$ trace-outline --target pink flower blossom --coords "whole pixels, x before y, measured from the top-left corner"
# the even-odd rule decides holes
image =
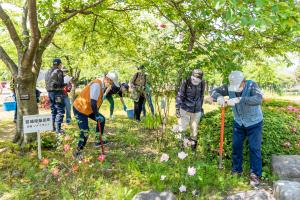
[[[53,176],[57,176],[59,172],[59,169],[57,167],[53,167],[55,168],[52,168],[51,172]]]
[[[64,147],[64,151],[67,152],[70,150],[70,145],[69,144],[65,144]]]
[[[182,185],[179,187],[179,191],[182,192],[186,192],[186,186]]]
[[[98,158],[99,161],[104,161],[105,157],[105,155],[101,154]]]
[[[163,181],[165,180],[166,176],[165,175],[161,175],[160,180]]]
[[[193,176],[196,174],[196,168],[194,167],[188,167],[188,175]]]
[[[182,151],[183,152],[180,152],[178,153],[178,157],[182,160],[183,160],[189,155],[187,154],[186,153]]]
[[[44,158],[41,162],[42,165],[46,166],[50,163],[49,162],[48,158]]]
[[[300,121],[300,115],[298,115],[297,119]]]
[[[67,134],[64,138],[65,141],[67,141],[71,140],[71,137],[68,135]]]
[[[160,162],[167,162],[169,159],[169,155],[164,153],[163,153],[160,159]]]

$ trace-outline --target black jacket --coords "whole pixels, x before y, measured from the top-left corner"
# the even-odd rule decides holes
[[[191,83],[191,79],[190,78],[188,79],[183,81],[177,95],[176,100],[176,109],[180,109],[180,108],[188,112],[194,113],[201,112],[203,103],[205,87],[205,83],[202,79],[200,83],[200,84],[196,86]]]

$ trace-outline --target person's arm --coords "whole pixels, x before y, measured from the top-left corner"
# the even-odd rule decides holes
[[[218,97],[222,96],[225,97],[223,96],[227,96],[229,95],[228,90],[228,85],[224,85],[219,87],[218,87],[212,90],[210,95],[213,99],[213,101],[217,101]]]
[[[205,87],[205,81],[202,81],[201,90],[201,112],[203,112],[203,103],[204,99]]]
[[[182,82],[182,83],[177,95],[176,100],[176,110],[180,109],[182,103],[185,97],[186,89],[186,84],[187,84],[185,80],[183,81]]]
[[[58,70],[57,73],[58,79],[58,83],[59,83],[61,88],[62,88],[68,84],[65,84],[64,82],[64,78],[63,71],[62,70]]]
[[[240,103],[248,105],[253,106],[261,105],[262,103],[263,98],[263,94],[260,89],[256,83],[252,82],[250,86],[250,97],[242,97],[240,101]]]
[[[92,110],[95,115],[95,116],[99,115],[99,114],[98,108],[99,109],[97,106],[97,102],[100,95],[100,85],[97,83],[92,83],[90,87],[90,98]]]

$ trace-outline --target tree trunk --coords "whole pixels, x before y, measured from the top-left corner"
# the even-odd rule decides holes
[[[35,93],[36,85],[36,78],[34,78],[31,74],[31,78],[30,76],[26,77],[26,75],[21,76],[23,77],[19,76],[17,78],[17,82],[15,88],[16,97],[17,101],[17,122],[16,133],[14,138],[14,142],[18,143],[21,147],[25,145],[27,143],[34,141],[36,138],[36,133],[28,134],[23,134],[23,116],[29,115],[33,115],[38,114],[38,108],[36,98],[36,91]],[[28,72],[32,69],[28,68]]]

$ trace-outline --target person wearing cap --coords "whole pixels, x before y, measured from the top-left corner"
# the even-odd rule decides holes
[[[127,83],[123,83],[120,85],[119,83],[118,85],[114,84],[109,88],[105,91],[106,95],[105,99],[108,100],[108,101],[110,105],[110,118],[112,119],[114,118],[113,114],[114,110],[114,100],[113,95],[115,94],[119,95],[121,101],[123,106],[123,109],[126,113],[127,109],[127,108],[123,98],[124,93],[128,92],[129,88],[128,84]]]
[[[180,142],[182,146],[182,142],[188,140],[191,147],[194,152],[196,151],[197,145],[198,125],[201,118],[204,113],[203,108],[202,109],[203,104],[205,88],[205,83],[203,79],[203,72],[199,69],[195,69],[190,77],[182,82],[176,98],[176,115],[178,119],[178,130],[181,134]],[[185,132],[189,124],[191,131],[189,139],[185,138]]]
[[[64,94],[64,86],[67,84],[64,84],[64,77],[62,69],[63,66],[61,60],[62,59],[56,58],[54,59],[53,60],[53,65],[51,69],[47,71],[46,75],[45,76],[46,90],[47,90],[50,102],[51,111],[53,123],[53,130],[60,134],[62,134],[65,132],[61,129],[61,125],[63,121],[65,111]]]
[[[103,78],[94,80],[86,86],[75,100],[73,104],[73,109],[74,115],[78,123],[80,131],[80,138],[78,143],[77,148],[73,153],[74,157],[79,160],[82,159],[82,152],[86,143],[88,139],[88,130],[89,132],[88,120],[89,118],[97,122],[100,122],[102,136],[104,132],[105,121],[105,117],[100,113],[99,114],[99,109],[103,102],[106,89],[112,86],[112,84],[118,84],[118,78],[117,74],[113,72],[109,72]],[[96,138],[95,147],[100,147],[99,134],[99,128],[97,123],[96,128]]]
[[[248,137],[250,152],[250,184],[254,186],[259,185],[259,178],[262,174],[262,163],[261,152],[262,134],[263,116],[261,107],[263,95],[259,87],[254,81],[245,79],[243,73],[240,71],[232,71],[229,76],[229,85],[224,85],[220,87],[216,88],[211,91],[211,100],[216,101],[222,106],[231,106],[234,114],[234,120],[232,142],[232,173],[241,175],[242,171],[243,151],[243,143],[245,138]],[[224,96],[230,96],[227,101],[224,100]]]
[[[133,99],[134,103],[134,117],[137,122],[140,122],[140,118],[143,107],[143,105],[145,101],[146,94],[145,93],[146,85],[147,81],[145,71],[145,67],[146,66],[142,65],[137,68],[138,70],[139,71],[135,73],[129,84],[130,90],[131,91],[130,96]]]

